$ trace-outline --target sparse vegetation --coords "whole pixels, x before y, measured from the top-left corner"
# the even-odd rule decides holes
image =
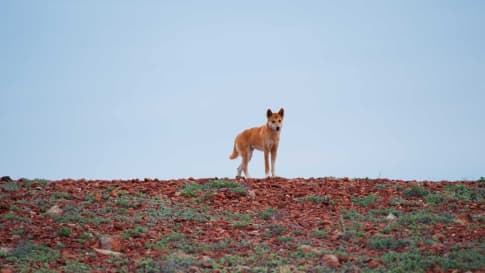
[[[81,215],[83,208],[79,206],[68,205],[63,208],[63,213],[59,215],[57,214],[49,214],[49,216],[53,218],[58,223],[87,223],[88,221],[86,218]]]
[[[271,207],[269,207],[260,212],[260,213],[259,217],[264,220],[269,220],[276,215],[277,211],[277,210]]]
[[[358,211],[354,210],[348,211],[350,210],[343,210],[342,213],[344,219],[347,219],[359,221],[364,220],[366,217],[359,213]]]
[[[232,222],[232,226],[236,228],[242,228],[246,227],[251,223],[252,219],[251,215],[247,214],[236,213],[229,217]]]
[[[316,238],[324,239],[328,237],[327,232],[326,232],[323,230],[317,228],[312,230],[311,235]]]
[[[439,214],[424,210],[418,212],[405,214],[399,218],[398,223],[405,225],[417,225],[421,224],[426,225],[441,223],[446,224],[453,222],[454,216],[447,213],[439,213]]]
[[[413,185],[408,188],[404,189],[403,194],[403,196],[407,198],[414,197],[420,198],[423,197],[427,196],[429,193],[426,189],[421,186],[415,185]]]
[[[455,269],[468,270],[472,270],[481,269],[485,268],[485,249],[482,242],[482,245],[471,249],[456,249],[452,251],[445,256],[441,257],[438,259],[441,269],[446,270]]]
[[[443,195],[439,193],[431,193],[426,196],[426,200],[428,204],[434,205],[438,205],[442,203],[446,200],[446,196]]]
[[[153,243],[146,243],[146,247],[160,251],[163,251],[171,248],[183,251],[190,253],[195,252],[195,247],[194,243],[185,236],[185,234],[177,232],[173,232],[163,236],[157,241]]]
[[[272,237],[281,236],[287,230],[285,226],[278,224],[271,224],[266,226],[266,237]]]
[[[113,272],[361,272],[369,273],[388,272],[424,272],[431,271],[462,272],[480,270],[485,267],[483,239],[480,235],[485,219],[479,209],[484,199],[482,182],[432,183],[411,184],[403,182],[360,180],[348,188],[348,182],[333,178],[325,180],[298,180],[298,183],[287,180],[247,180],[241,183],[222,179],[160,182],[146,181],[93,183],[82,181],[75,183],[47,183],[41,186],[39,181],[27,180],[0,183],[0,243],[0,261],[3,268],[16,272],[102,272],[108,263]],[[105,239],[112,247],[113,254],[104,255],[98,252]],[[338,259],[338,267],[332,267],[327,264],[333,255]],[[45,213],[55,205],[62,212]],[[256,195],[247,194],[249,188],[255,191]]]
[[[4,190],[9,192],[13,192],[18,191],[21,187],[17,182],[13,181],[7,181],[9,182],[4,182],[0,184],[0,188]]]
[[[390,250],[388,249],[394,250],[399,248],[403,248],[410,245],[408,241],[400,239],[396,239],[391,237],[385,236],[376,235],[367,240],[367,242],[368,246],[372,249],[377,250]]]
[[[84,243],[88,240],[93,238],[94,236],[90,233],[84,233],[80,235],[77,240],[80,243]]]
[[[136,226],[136,227],[125,230],[122,234],[122,237],[126,239],[130,238],[135,238],[142,237],[143,235],[147,230],[148,229],[142,226]]]
[[[364,207],[368,207],[372,205],[376,202],[377,198],[377,196],[373,194],[370,194],[364,197],[353,197],[351,198],[353,203],[360,206]]]
[[[196,183],[185,183],[183,188],[180,193],[185,196],[194,197],[195,197],[199,194],[198,193],[202,191],[202,186]]]
[[[202,184],[191,182],[192,183],[185,182],[183,187],[180,193],[185,196],[192,197],[198,197],[199,193],[204,192],[204,196],[203,199],[208,199],[207,197],[211,195],[212,192],[217,191],[222,191],[226,190],[230,192],[242,195],[247,195],[248,191],[245,187],[237,183],[229,181],[221,180],[211,180],[210,182]]]
[[[5,221],[22,222],[27,222],[25,223],[31,222],[31,219],[26,217],[17,215],[13,213],[8,213],[4,214],[0,217]]]
[[[48,264],[56,260],[59,256],[59,251],[55,250],[44,245],[35,244],[29,241],[23,241],[18,245],[10,252],[6,254],[0,254],[0,258],[4,257],[5,261],[14,264],[18,270],[18,272],[48,272],[49,267]]]
[[[130,198],[130,197],[126,195],[122,195],[115,200],[115,205],[119,207],[126,208],[136,208],[140,206],[141,206],[141,199],[140,201],[134,198]]]
[[[454,200],[470,202],[483,202],[485,198],[485,189],[483,188],[474,187],[468,186],[461,184],[454,184],[456,185],[451,185],[446,187],[446,190],[448,193]]]
[[[431,267],[434,261],[434,257],[424,256],[420,253],[415,251],[401,253],[392,251],[384,254],[381,259],[383,261],[384,265],[388,272],[397,273],[414,272],[419,273],[423,273]]]
[[[61,267],[64,272],[77,273],[88,273],[92,271],[92,268],[84,263],[74,260],[71,260],[67,261],[65,266]]]
[[[297,201],[302,202],[311,202],[315,204],[322,204],[329,205],[333,205],[334,203],[328,195],[309,195],[302,198],[298,198]]]
[[[71,233],[71,229],[67,227],[61,227],[58,232],[58,235],[61,236],[65,237],[69,237]]]

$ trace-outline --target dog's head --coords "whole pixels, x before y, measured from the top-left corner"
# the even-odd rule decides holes
[[[280,131],[281,130],[284,117],[284,110],[282,107],[277,113],[273,113],[270,108],[267,111],[267,125],[272,129],[276,131]]]

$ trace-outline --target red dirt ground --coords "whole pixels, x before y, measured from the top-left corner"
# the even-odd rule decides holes
[[[385,179],[314,178],[304,179],[223,179],[239,185],[247,191],[241,193],[225,187],[196,191],[192,194],[183,191],[191,183],[204,185],[218,179],[191,179],[163,180],[151,179],[137,180],[92,181],[80,180],[42,181],[29,180],[0,183],[0,245],[5,251],[0,257],[1,273],[22,271],[22,265],[31,268],[47,268],[54,271],[68,272],[69,265],[74,260],[80,269],[84,265],[89,268],[85,272],[169,272],[166,257],[177,255],[195,261],[189,266],[178,264],[173,272],[259,272],[257,268],[278,272],[385,272],[394,266],[410,267],[395,260],[395,266],[381,257],[388,252],[407,253],[414,251],[436,257],[446,257],[454,251],[465,249],[481,255],[485,254],[485,204],[481,195],[485,189],[485,182],[460,181],[469,196],[450,189],[458,182],[430,182],[400,181]],[[35,245],[43,245],[59,254],[46,262],[25,262],[19,253],[16,260],[11,257],[27,241]],[[433,261],[424,271],[431,272],[484,272],[479,263],[478,267],[445,267]],[[404,219],[419,212],[429,212],[435,215],[451,215],[449,222],[424,218],[414,224]],[[374,237],[406,241],[397,247],[373,245],[370,239]],[[172,241],[161,247],[152,247],[172,233],[183,234],[183,246]],[[94,251],[101,248],[119,252],[123,259],[113,263],[113,257]],[[174,208],[169,218],[150,214],[163,206]],[[427,196],[404,194],[412,185],[427,190]],[[429,194],[441,194],[445,199],[436,205],[428,199]],[[56,204],[62,211],[58,218],[46,212]],[[104,236],[111,238],[110,247],[102,246],[99,239]],[[237,225],[239,215],[249,215],[247,222]],[[140,261],[150,261],[155,269],[151,271]],[[229,260],[228,255],[242,259],[239,263]],[[389,214],[396,216],[395,220],[385,220]],[[312,196],[326,197],[313,202]],[[187,244],[197,246],[196,250],[187,248]],[[258,246],[264,246],[267,250],[258,252]],[[369,195],[374,199],[362,204]],[[67,235],[60,232],[64,228],[69,231]],[[137,234],[136,227],[144,227]],[[269,215],[263,217],[265,209]],[[68,215],[72,218],[59,218]]]

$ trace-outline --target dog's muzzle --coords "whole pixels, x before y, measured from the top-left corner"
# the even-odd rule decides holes
[[[272,130],[276,131],[280,131],[281,128],[282,130],[282,126],[278,126],[275,124],[269,124],[269,126]]]

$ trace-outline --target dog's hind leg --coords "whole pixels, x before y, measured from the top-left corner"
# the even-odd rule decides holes
[[[242,175],[241,174],[243,170],[243,163],[241,162],[242,163],[238,166],[237,171],[237,175],[238,177]]]
[[[244,170],[245,176],[247,176],[246,168],[247,164],[247,159],[248,155],[247,151],[243,149],[243,150],[238,151],[238,154],[241,155],[242,159],[241,163],[237,169],[237,176],[241,176],[241,174]]]
[[[251,155],[250,150],[246,150],[241,154],[242,158],[242,162],[241,165],[242,169],[244,172],[246,178],[249,178],[248,165],[249,160]]]
[[[255,148],[251,148],[250,146],[248,153],[248,162],[250,162],[251,161],[254,149]]]

